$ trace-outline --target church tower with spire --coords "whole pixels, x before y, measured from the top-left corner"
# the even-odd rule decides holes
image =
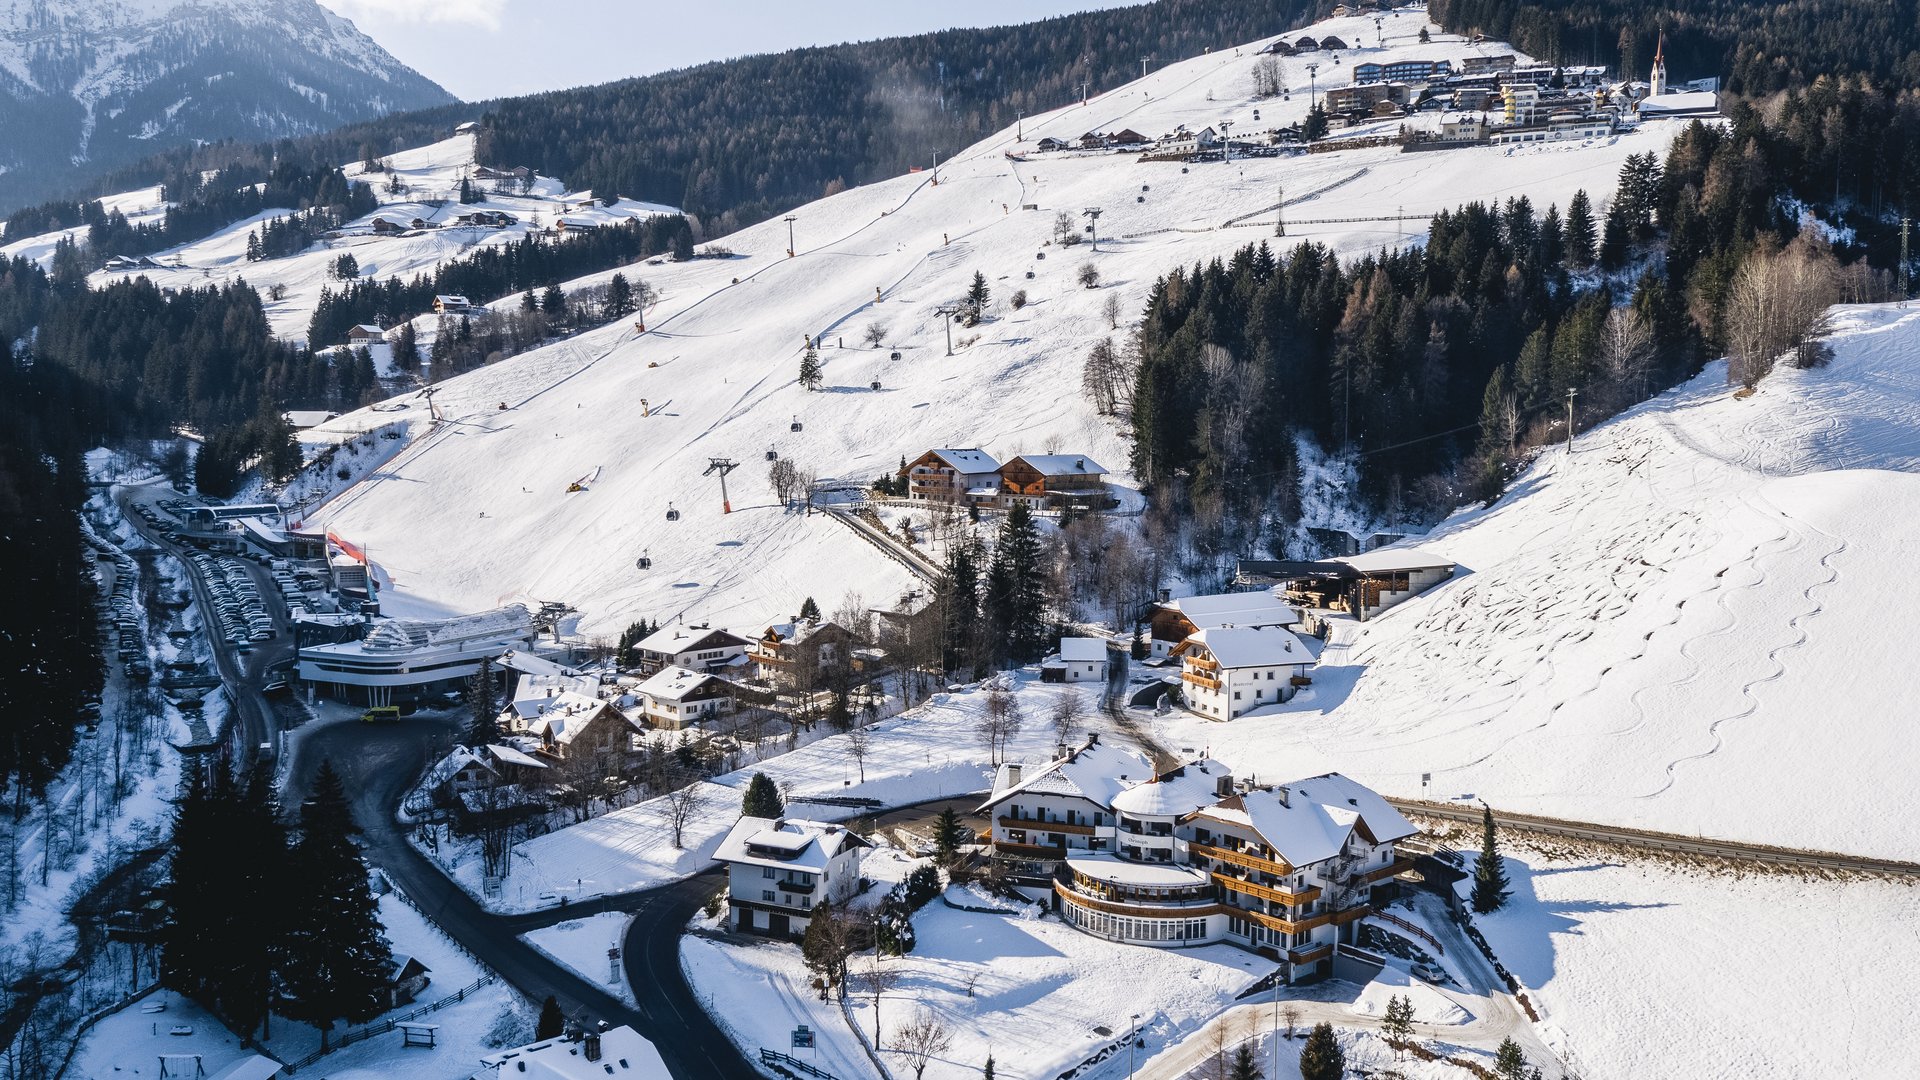
[[[1664,46],[1664,31],[1660,32],[1650,74],[1648,95],[1653,98],[1667,93],[1667,74],[1663,56]]]

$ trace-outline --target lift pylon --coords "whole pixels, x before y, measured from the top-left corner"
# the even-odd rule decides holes
[[[710,464],[702,475],[712,475],[718,472],[723,498],[723,513],[730,514],[731,509],[726,487],[726,474],[738,467],[738,463],[729,458],[714,457],[710,459]]]

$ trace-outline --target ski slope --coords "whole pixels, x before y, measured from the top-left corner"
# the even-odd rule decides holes
[[[726,623],[789,614],[807,594],[826,604],[852,590],[885,601],[913,584],[902,570],[829,519],[796,517],[771,504],[764,470],[769,449],[822,476],[864,481],[931,446],[984,446],[1001,458],[1054,446],[1123,468],[1129,447],[1077,394],[1083,358],[1093,341],[1116,333],[1100,310],[1110,294],[1121,300],[1123,333],[1156,279],[1174,266],[1219,257],[1272,233],[1271,208],[1284,184],[1290,219],[1380,217],[1526,193],[1541,210],[1583,188],[1604,197],[1627,154],[1664,151],[1679,126],[1664,122],[1596,142],[1406,154],[1387,148],[1205,164],[1139,163],[1134,155],[1036,154],[1037,140],[1129,127],[1150,135],[1232,119],[1243,134],[1303,118],[1310,98],[1305,59],[1283,60],[1292,98],[1252,98],[1256,43],[1169,65],[1112,92],[1020,123],[940,164],[940,169],[856,188],[795,210],[796,257],[787,257],[788,224],[774,219],[718,241],[738,257],[629,268],[661,292],[645,328],[615,324],[444,382],[435,400],[451,421],[431,431],[417,402],[413,445],[375,479],[315,514],[316,521],[370,547],[394,586],[383,598],[391,611],[465,611],[518,599],[561,600],[580,608],[583,631],[609,633],[635,619],[684,615]],[[1348,255],[1417,240],[1418,222],[1367,221],[1290,227],[1284,244],[1313,239]],[[1344,64],[1372,56],[1456,56],[1507,50],[1439,35],[1419,46],[1420,17],[1406,12],[1387,19],[1387,48],[1347,50]],[[961,297],[976,270],[988,277],[995,310],[979,328],[952,327],[953,357],[937,308]],[[1054,216],[1101,206],[1099,251],[1052,244]],[[819,336],[826,385],[810,393],[795,382],[805,338]],[[735,514],[722,516],[717,480],[703,474],[714,456],[746,464],[728,481]],[[1372,40],[1372,18],[1331,20],[1305,32]],[[876,321],[888,327],[884,349],[861,346],[863,328]],[[342,428],[388,421],[396,414],[369,411],[333,422]],[[567,484],[596,467],[603,471],[590,492],[566,495]],[[1081,288],[1075,275],[1090,260],[1102,275],[1099,289]],[[1030,302],[1017,312],[1006,301],[1020,288]]]
[[[1920,695],[1900,673],[1910,659],[1909,615],[1920,608],[1920,585],[1911,571],[1920,543],[1920,306],[1884,305],[1839,308],[1833,365],[1812,372],[1778,368],[1748,400],[1734,398],[1722,365],[1580,437],[1572,455],[1547,450],[1493,508],[1463,510],[1417,543],[1459,562],[1457,578],[1365,624],[1337,623],[1311,689],[1283,708],[1224,727],[1181,716],[1164,725],[1177,745],[1206,744],[1261,771],[1339,768],[1394,795],[1484,799],[1498,807],[1622,825],[1900,859],[1920,851],[1920,823],[1886,804],[1920,754],[1912,716]]]

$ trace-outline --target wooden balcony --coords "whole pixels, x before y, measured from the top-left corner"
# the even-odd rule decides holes
[[[993,848],[996,853],[1015,857],[1057,860],[1067,858],[1067,849],[1063,846],[1024,844],[1007,841],[993,841]]]
[[[1413,860],[1403,857],[1396,859],[1388,865],[1363,874],[1360,879],[1364,884],[1372,884],[1395,877],[1414,868]]]
[[[1196,842],[1188,844],[1190,855],[1201,855],[1247,869],[1263,872],[1276,877],[1284,877],[1293,873],[1295,868],[1283,861],[1265,858],[1253,854]]]
[[[1296,920],[1290,920],[1256,911],[1229,907],[1230,914],[1245,919],[1268,929],[1288,934],[1303,932],[1332,922],[1332,913],[1324,912]]]
[[[1372,908],[1370,904],[1363,903],[1331,914],[1331,922],[1337,926],[1342,926],[1356,921],[1372,912]]]
[[[1210,876],[1219,885],[1230,890],[1289,906],[1311,903],[1321,895],[1320,887],[1309,886],[1299,892],[1290,892],[1215,872]]]
[[[1203,656],[1189,655],[1184,658],[1186,663],[1192,667],[1208,671],[1218,671],[1220,666],[1217,661]]]
[[[1182,680],[1191,683],[1218,691],[1221,685],[1219,679],[1182,670]]]
[[[999,816],[996,821],[1001,827],[1023,829],[1033,832],[1050,832],[1080,835],[1095,835],[1097,827],[1089,824],[1014,818],[1006,816]]]

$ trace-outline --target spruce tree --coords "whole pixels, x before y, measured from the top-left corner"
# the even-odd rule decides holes
[[[983,318],[990,295],[989,285],[983,273],[976,271],[968,290],[965,303],[966,317],[966,324],[970,326],[978,325]]]
[[[461,204],[473,204],[480,201],[473,188],[470,179],[463,177],[460,182],[458,199]]]
[[[804,599],[798,614],[799,620],[818,622],[822,618],[820,609],[813,597],[809,596]]]
[[[993,631],[1013,663],[1025,664],[1038,659],[1046,652],[1046,570],[1038,528],[1024,503],[1015,503],[998,533],[991,567],[988,574],[987,607]]]
[[[634,294],[630,283],[624,275],[616,272],[609,281],[606,299],[607,315],[614,320],[633,314],[635,310]]]
[[[1396,994],[1391,998],[1383,1019],[1382,1032],[1388,1041],[1394,1045],[1397,1058],[1405,1045],[1411,1041],[1414,1013],[1411,1001],[1407,996]]]
[[[983,1067],[983,1080],[995,1080],[995,1062],[990,1052]]]
[[[1490,807],[1483,803],[1483,840],[1480,855],[1476,866],[1471,900],[1475,911],[1483,914],[1497,910],[1504,905],[1508,896],[1508,880],[1504,870],[1504,860],[1497,848],[1495,826]]]
[[[950,861],[957,853],[959,845],[965,841],[967,830],[960,822],[957,814],[952,806],[943,808],[938,816],[934,827],[936,852],[941,861]]]
[[[797,379],[804,389],[811,391],[818,389],[823,379],[823,369],[815,349],[810,344],[803,354]]]
[[[551,319],[563,318],[567,311],[567,298],[557,283],[550,283],[543,292],[541,302],[543,312]]]
[[[223,952],[223,900],[221,894],[231,867],[225,833],[232,790],[218,782],[199,759],[190,759],[186,767],[185,788],[175,807],[170,867],[161,895],[168,915],[159,932],[161,984],[194,1000],[210,1004],[225,966]]]
[[[483,658],[475,678],[472,699],[473,712],[467,738],[467,746],[476,748],[486,746],[499,741],[501,735],[498,724],[493,689],[493,672],[490,658]]]
[[[1571,269],[1583,269],[1592,265],[1595,255],[1596,238],[1594,217],[1591,203],[1585,189],[1576,192],[1569,204],[1564,227],[1564,246],[1566,262]]]
[[[323,1045],[336,1020],[367,1021],[383,1010],[393,955],[378,918],[377,900],[369,889],[366,864],[352,838],[355,828],[340,779],[329,761],[323,760],[300,814],[300,837],[293,850],[293,885],[278,900],[285,926],[278,949],[286,1015],[318,1027]]]
[[[223,874],[227,889],[215,906],[221,915],[220,955],[224,966],[218,981],[218,1001],[223,1014],[241,1033],[250,1035],[260,1025],[270,1025],[269,1011],[273,998],[276,921],[263,917],[263,913],[287,911],[286,905],[300,890],[290,882],[286,828],[280,819],[271,766],[261,762],[243,784],[234,784],[226,830],[229,847],[223,854],[232,864]]]
[[[1250,1043],[1242,1043],[1235,1052],[1228,1073],[1228,1080],[1263,1080],[1264,1074],[1257,1062]]]
[[[557,1038],[563,1034],[565,1027],[565,1017],[555,996],[550,994],[544,1000],[536,1023],[535,1040],[543,1040]]]
[[[945,671],[956,671],[971,665],[978,670],[985,653],[979,642],[981,611],[980,547],[977,539],[970,534],[949,546],[945,565],[935,587],[938,609],[944,612],[943,641],[943,666]]]
[[[1341,1080],[1345,1072],[1344,1055],[1339,1046],[1330,1023],[1322,1022],[1313,1026],[1300,1055],[1299,1064],[1302,1080]]]
[[[779,818],[784,812],[783,800],[773,781],[763,773],[756,772],[751,779],[742,802],[742,816],[764,818]]]
[[[1527,1080],[1527,1062],[1521,1047],[1510,1037],[1506,1037],[1497,1050],[1493,1068],[1496,1076],[1503,1080]]]

